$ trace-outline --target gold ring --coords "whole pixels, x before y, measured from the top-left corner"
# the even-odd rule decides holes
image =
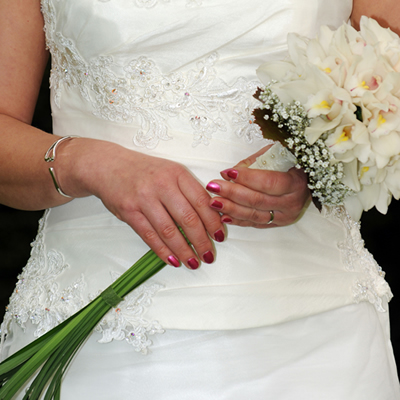
[[[269,211],[270,215],[270,219],[268,223],[266,224],[268,225],[272,223],[274,219],[274,211],[272,210]]]

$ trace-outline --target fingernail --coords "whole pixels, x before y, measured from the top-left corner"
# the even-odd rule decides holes
[[[211,251],[207,251],[207,252],[203,254],[203,259],[207,264],[211,264],[214,260],[214,256],[212,252]]]
[[[171,256],[167,257],[169,258],[167,259],[170,264],[171,265],[177,268],[178,267],[180,266],[180,262],[179,261],[176,257],[171,255]]]
[[[214,237],[217,242],[223,242],[225,238],[225,234],[224,234],[223,230],[218,230],[218,231],[214,233]]]
[[[227,224],[231,224],[233,221],[230,217],[224,216],[221,218],[221,222]]]
[[[211,207],[217,210],[221,210],[223,207],[223,203],[220,202],[216,200],[215,200],[211,203],[210,207]]]
[[[221,172],[227,174],[228,177],[232,179],[236,179],[238,175],[238,171],[233,169],[228,169]]]
[[[195,270],[199,267],[199,263],[197,259],[193,257],[194,258],[191,258],[187,261],[188,265],[190,268],[190,269]]]
[[[221,189],[220,185],[214,182],[209,182],[206,187],[207,190],[213,193],[220,193]]]

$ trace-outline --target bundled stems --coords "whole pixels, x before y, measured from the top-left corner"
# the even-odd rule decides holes
[[[61,391],[61,381],[73,358],[85,342],[95,327],[109,310],[117,305],[125,296],[163,268],[165,264],[154,252],[150,250],[128,270],[94,300],[67,320],[13,355],[0,364],[0,400],[11,400],[29,381],[33,379],[30,387],[26,389],[24,400],[38,400],[47,387],[44,400],[59,400]]]

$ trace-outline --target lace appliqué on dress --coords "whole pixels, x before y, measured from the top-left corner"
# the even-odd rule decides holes
[[[343,224],[346,230],[346,237],[345,241],[339,243],[338,246],[342,253],[343,260],[346,270],[351,271],[362,272],[362,277],[357,280],[353,288],[354,299],[357,303],[361,301],[367,301],[374,305],[378,311],[382,312],[386,311],[383,305],[383,300],[389,302],[393,295],[388,284],[384,279],[385,273],[375,260],[372,255],[364,246],[364,241],[361,236],[360,231],[360,223],[353,220],[343,207],[331,207],[333,208],[324,207],[325,216],[332,216],[340,220]]]
[[[78,278],[71,286],[61,289],[55,279],[70,266],[65,262],[62,254],[55,250],[46,251],[44,241],[43,230],[48,212],[44,216],[39,222],[39,231],[36,239],[32,244],[31,256],[24,270],[18,277],[18,281],[7,308],[2,326],[2,335],[6,335],[12,318],[24,329],[28,320],[37,327],[34,333],[36,337],[43,335],[80,309],[85,305],[82,294],[85,285],[83,277]]]
[[[152,343],[148,336],[158,333],[163,333],[164,331],[158,321],[148,321],[143,318],[143,314],[152,302],[152,297],[163,287],[155,283],[144,283],[125,297],[125,299],[116,307],[109,311],[94,330],[101,333],[103,337],[98,341],[101,343],[107,343],[113,340],[126,340],[138,352],[147,353],[149,347]],[[114,281],[118,278],[118,275],[112,273]]]
[[[201,143],[207,145],[215,132],[233,130],[240,137],[251,143],[255,139],[262,139],[262,135],[251,114],[258,102],[252,97],[259,82],[249,82],[240,77],[232,86],[218,78],[214,66],[218,60],[216,52],[197,64],[195,69],[185,72],[175,72],[168,75],[163,75],[153,61],[143,56],[132,60],[121,69],[115,64],[112,57],[100,56],[88,63],[83,60],[72,41],[64,37],[55,27],[56,15],[50,0],[42,0],[42,11],[45,21],[46,43],[52,54],[52,66],[50,84],[55,93],[55,102],[60,108],[60,100],[63,86],[78,88],[82,97],[92,105],[95,116],[118,123],[131,123],[137,120],[141,127],[132,139],[136,145],[150,149],[156,147],[160,140],[169,140],[167,119],[172,118],[183,118],[192,128],[194,137],[193,147]],[[223,119],[230,112],[234,117]],[[119,68],[119,74],[112,72]]]
[[[85,295],[84,290],[86,286],[83,275],[72,284],[62,290],[57,280],[69,266],[61,253],[55,250],[46,251],[43,231],[48,213],[47,211],[39,223],[38,235],[32,245],[31,257],[23,271],[18,277],[16,287],[10,299],[1,328],[1,342],[4,342],[6,336],[9,332],[12,319],[24,330],[28,321],[37,326],[34,333],[35,337],[41,336],[74,314],[95,298]],[[105,343],[115,340],[125,340],[134,347],[136,351],[146,353],[148,347],[152,344],[147,335],[164,332],[158,321],[147,321],[142,315],[151,304],[151,300],[162,285],[145,283],[127,295],[117,308],[110,310],[94,330],[103,336],[98,342]],[[112,277],[114,281],[118,276],[114,273]]]

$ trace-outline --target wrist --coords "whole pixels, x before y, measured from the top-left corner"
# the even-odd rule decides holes
[[[75,198],[84,197],[94,195],[100,197],[99,194],[103,185],[104,175],[109,169],[109,160],[117,157],[121,147],[114,143],[95,139],[83,138],[76,138],[60,143],[60,147],[57,151],[57,159],[54,163],[56,171],[58,182],[64,193]]]
[[[44,157],[44,160],[48,163],[52,163],[48,165],[53,165],[53,164],[56,159],[56,151],[59,146],[66,141],[75,138],[77,138],[77,136],[64,136],[55,141],[49,148],[46,153]],[[49,166],[49,171],[55,188],[58,193],[64,197],[68,198],[72,198],[72,196],[70,196],[63,192],[59,183],[56,176],[56,172],[53,166]]]

